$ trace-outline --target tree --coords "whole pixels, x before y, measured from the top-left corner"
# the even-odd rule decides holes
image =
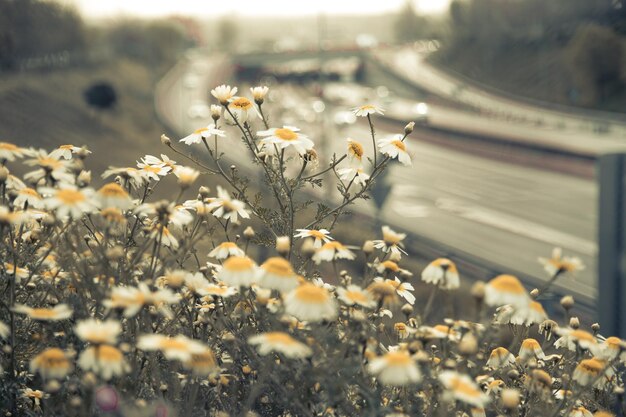
[[[590,24],[579,27],[567,47],[566,54],[574,83],[580,94],[582,104],[595,104],[605,99],[614,91],[620,89],[623,85],[621,74],[624,61],[624,41],[612,29],[594,24]]]

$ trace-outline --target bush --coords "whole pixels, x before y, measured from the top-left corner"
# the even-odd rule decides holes
[[[578,260],[557,253],[543,261],[552,278],[545,288],[528,293],[516,278],[506,274],[474,285],[467,301],[474,301],[477,320],[462,316],[433,323],[431,311],[442,296],[459,288],[460,276],[452,260],[435,259],[421,274],[421,280],[431,286],[426,304],[416,306],[412,273],[402,268],[405,236],[384,225],[381,239],[343,244],[330,236],[350,204],[367,196],[378,175],[392,162],[411,164],[406,141],[414,124],[392,138],[377,139],[373,122],[381,110],[369,104],[353,110],[370,124],[375,152],[367,156],[361,143],[348,139],[345,153],[319,168],[313,141],[295,127],[269,127],[262,108],[267,88],[252,89],[254,100],[234,96],[236,89],[221,85],[212,92],[222,106],[212,106],[214,124],[197,130],[179,141],[195,149],[188,155],[164,135],[161,140],[170,151],[195,165],[188,168],[164,155],[145,155],[135,167],[110,168],[102,174],[108,182],[97,189],[91,187],[91,172],[86,170],[89,151],[68,144],[49,152],[0,143],[2,198],[0,209],[1,293],[0,324],[2,379],[0,386],[0,409],[13,415],[244,415],[515,415],[574,416],[621,405],[623,342],[616,338],[603,339],[580,328],[577,318],[562,328],[548,318],[538,300],[557,277],[583,267]],[[240,136],[256,170],[264,179],[266,193],[252,194],[248,178],[235,166],[226,168],[222,150],[237,152],[230,140]],[[202,174],[216,177],[225,183],[214,192],[201,185],[196,198],[182,199]],[[177,178],[174,199],[157,200],[154,192],[167,177]],[[325,198],[315,211],[308,190],[323,186]],[[9,172],[20,167],[19,160],[33,169],[20,179]],[[324,182],[334,177],[336,198]],[[497,333],[509,334],[511,341],[503,345]],[[563,305],[569,313],[574,300],[565,299]],[[209,159],[195,157],[203,147]]]

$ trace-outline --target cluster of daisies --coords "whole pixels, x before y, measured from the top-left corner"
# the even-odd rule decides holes
[[[262,108],[268,88],[251,88],[252,99],[236,96],[237,89],[222,85],[211,92],[219,103],[211,108],[214,123],[180,140],[187,145],[204,145],[215,158],[211,166],[178,152],[199,168],[181,165],[166,155],[146,155],[131,167],[111,167],[102,174],[103,185],[92,188],[91,173],[84,166],[90,151],[69,144],[50,152],[0,142],[0,250],[3,256],[0,265],[0,410],[17,415],[96,415],[102,411],[120,415],[155,402],[177,409],[184,415],[256,413],[262,415],[453,415],[477,417],[490,415],[609,416],[621,406],[626,343],[617,337],[603,337],[597,324],[585,330],[573,314],[574,300],[566,296],[561,303],[570,323],[562,327],[548,317],[541,302],[547,289],[528,291],[515,276],[505,275],[463,286],[455,261],[444,257],[431,261],[415,278],[408,257],[407,235],[383,225],[379,239],[347,243],[332,233],[333,221],[311,223],[296,216],[289,234],[271,234],[275,247],[266,245],[273,225],[263,224],[264,210],[252,204],[237,182],[220,168],[217,147],[229,128],[238,129],[258,162],[273,154],[282,165],[285,150],[293,149],[305,162],[310,160],[314,143],[294,127],[266,128],[252,135],[251,121],[265,122]],[[346,156],[348,167],[336,172],[341,179],[367,187],[363,145],[349,138]],[[583,263],[556,250],[550,259],[540,259],[551,281],[581,269]],[[404,141],[413,127],[410,123],[402,136],[374,144],[385,158],[411,163]],[[184,199],[201,174],[225,174],[229,186],[199,187],[195,198]],[[462,302],[472,305],[470,316],[444,318],[454,294],[467,286]],[[175,199],[157,201],[152,193],[169,176]],[[369,104],[353,111],[370,121],[383,110]],[[27,168],[21,179],[10,171],[21,160]],[[175,150],[168,137],[162,143]],[[222,118],[231,127],[217,125]]]

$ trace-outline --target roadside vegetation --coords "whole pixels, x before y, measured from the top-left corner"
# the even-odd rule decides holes
[[[603,0],[599,1],[571,0],[544,1],[534,0],[507,2],[496,0],[454,0],[451,5],[449,15],[449,32],[442,42],[442,49],[431,58],[441,66],[490,87],[522,96],[556,103],[621,112],[626,106],[626,4],[622,1]]]

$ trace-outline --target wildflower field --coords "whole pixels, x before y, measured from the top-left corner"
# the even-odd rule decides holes
[[[371,240],[340,242],[332,236],[337,224],[348,221],[347,208],[358,199],[366,199],[377,178],[391,163],[412,164],[407,141],[415,125],[410,123],[394,137],[378,138],[374,123],[383,110],[368,104],[352,110],[369,123],[374,152],[369,156],[360,140],[346,139],[345,155],[323,155],[330,163],[320,163],[313,138],[294,126],[269,123],[263,107],[268,87],[252,87],[249,98],[237,95],[237,88],[223,85],[213,89],[212,123],[179,139],[161,136],[162,153],[142,156],[134,167],[111,167],[100,174],[105,184],[93,187],[89,160],[105,157],[68,144],[50,151],[0,142],[0,252],[0,411],[7,416],[479,416],[575,417],[624,415],[623,367],[626,344],[620,338],[604,336],[598,324],[585,328],[570,313],[575,300],[567,296],[560,301],[568,322],[558,324],[547,316],[541,303],[554,280],[583,268],[580,261],[555,250],[550,259],[541,259],[548,276],[545,287],[529,291],[512,274],[474,283],[466,299],[472,316],[434,320],[433,310],[461,286],[461,277],[452,259],[437,258],[420,271],[406,270],[405,235],[385,225]],[[236,140],[244,144],[250,162],[266,185],[263,192],[252,191],[250,178],[224,161]],[[168,176],[176,179],[169,200],[155,197]],[[316,202],[307,191],[320,187],[336,198]],[[427,284],[427,294],[415,294],[418,280]],[[204,180],[224,184],[211,189]]]

